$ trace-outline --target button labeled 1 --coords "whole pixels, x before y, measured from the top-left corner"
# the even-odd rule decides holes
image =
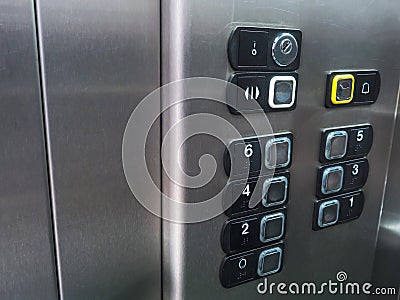
[[[340,195],[327,199],[323,199],[315,202],[314,205],[313,230],[319,230],[335,225],[343,223],[354,220],[360,217],[362,213],[364,205],[364,195],[362,191],[361,191]]]

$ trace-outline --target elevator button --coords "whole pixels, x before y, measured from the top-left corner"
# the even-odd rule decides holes
[[[237,255],[230,256],[225,259],[222,265],[220,276],[221,283],[224,287],[229,288],[256,278],[257,276],[257,272],[258,256],[257,251],[248,251],[250,252],[241,253]]]
[[[379,93],[380,85],[380,77],[379,72],[375,71],[368,73],[357,73],[356,81],[355,102],[360,103],[372,103],[376,101]]]
[[[260,238],[261,242],[265,243],[280,239],[283,237],[285,228],[285,216],[283,213],[279,212],[274,214],[264,216],[261,220],[260,227]]]
[[[352,162],[346,163],[344,166],[344,185],[343,189],[347,191],[352,190],[354,190],[364,186],[367,180],[369,172],[369,165],[367,159],[362,159],[364,160],[359,160]]]
[[[241,112],[249,112],[262,111],[266,101],[267,95],[267,79],[265,76],[248,75],[244,76],[237,76],[237,84],[243,91],[237,98],[236,109]]]
[[[357,218],[361,215],[363,209],[364,203],[364,196],[362,192],[358,192],[353,194],[343,196],[341,200],[339,220],[340,222],[344,222],[356,219]]]
[[[238,62],[240,66],[265,67],[267,66],[267,59],[268,37],[268,33],[264,31],[258,31],[240,30],[239,37],[239,57]]]
[[[227,250],[226,252],[241,250],[244,250],[256,247],[260,245],[259,236],[259,218],[255,216],[254,217],[246,218],[235,221],[229,224],[231,225],[225,230],[230,231],[230,236],[229,238],[230,242],[227,246],[225,250]]]
[[[260,141],[256,138],[249,138],[251,139],[240,140],[232,142],[225,153],[224,158],[224,165],[226,173],[233,176],[246,175],[250,173],[259,172],[261,167],[261,156]]]
[[[323,172],[322,178],[321,191],[324,195],[338,192],[342,189],[344,173],[344,170],[342,166],[336,166],[334,167],[330,167],[326,168]]]
[[[320,161],[325,162],[337,159],[351,159],[364,156],[368,154],[372,146],[373,138],[373,129],[371,125],[367,124],[362,124],[364,125],[341,127],[343,128],[325,129],[321,135],[321,142]]]
[[[318,226],[321,228],[333,225],[337,223],[339,217],[340,203],[338,200],[332,200],[321,203],[319,207],[318,220]]]
[[[288,189],[289,182],[287,177],[283,176],[277,176],[279,177],[270,178],[264,181],[263,185],[262,196],[262,202],[263,206],[268,207],[279,205],[285,203],[287,199]]]
[[[373,135],[373,133],[372,126],[368,125],[360,127],[358,127],[350,130],[349,143],[349,148],[348,152],[349,156],[359,156],[367,154],[370,150],[372,145]]]
[[[271,212],[267,214],[265,212],[239,218],[232,219],[227,221],[224,226],[221,238],[221,244],[224,252],[231,253],[256,248],[270,241],[280,238],[280,233],[275,233],[278,229],[280,232],[286,218],[286,209],[282,208]],[[278,223],[282,220],[283,223]],[[270,224],[268,220],[270,220]]]
[[[292,107],[295,103],[296,91],[296,79],[292,76],[275,76],[270,80],[269,90],[269,94],[268,103],[270,107],[275,109],[278,108],[288,108]]]
[[[325,151],[325,158],[329,160],[342,158],[346,155],[348,136],[347,132],[343,130],[339,130],[341,131],[334,131],[329,133],[326,138]]]
[[[331,98],[331,103],[335,105],[339,105],[346,104],[352,102],[354,94],[354,84],[355,80],[353,75],[349,74],[339,74],[341,75],[336,75],[334,76],[332,81]]]
[[[289,65],[294,62],[297,57],[298,53],[298,44],[296,38],[292,34],[285,32],[278,34],[275,38],[272,45],[272,56],[274,61],[277,65],[281,67],[285,67]]]
[[[276,273],[280,271],[282,267],[282,263],[283,251],[281,247],[276,247],[266,250],[262,251],[259,256],[258,266],[258,270],[257,271],[258,275],[262,277]]]
[[[281,137],[279,138],[275,138],[271,139],[266,143],[265,152],[265,165],[268,169],[279,168],[284,168],[289,166],[291,161],[291,146],[292,148],[291,140],[287,137]]]

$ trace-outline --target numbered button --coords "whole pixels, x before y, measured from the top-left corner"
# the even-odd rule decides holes
[[[262,213],[246,217],[234,219],[227,221],[224,227],[222,237],[222,248],[227,253],[242,251],[258,247],[270,242],[281,238],[284,234],[284,230],[286,215],[286,209],[281,209],[268,213]]]
[[[257,272],[260,277],[268,276],[269,275],[274,274],[280,271],[282,266],[283,250],[281,247],[273,247],[275,248],[268,249],[261,252],[259,256],[258,267]]]
[[[334,225],[343,223],[354,220],[360,217],[362,213],[364,205],[364,195],[362,191],[357,191],[359,192],[354,192],[336,196],[328,199],[323,199],[315,202],[314,207],[313,230],[320,230]]]
[[[278,213],[264,216],[261,220],[260,229],[260,238],[261,242],[265,243],[280,239],[283,237],[285,230],[285,215],[281,212]]]
[[[334,166],[322,167],[319,170],[318,174],[319,182],[321,182],[317,187],[317,196],[322,197],[326,195],[342,193],[353,191],[363,187],[367,181],[369,170],[369,165],[367,159],[361,159],[349,162],[345,162]]]
[[[362,192],[358,192],[353,194],[342,196],[341,201],[340,211],[339,222],[345,222],[356,219],[360,216],[363,210],[364,204],[364,195]]]
[[[323,170],[322,179],[321,190],[324,195],[330,194],[338,192],[342,189],[344,173],[344,170],[342,166],[337,166],[333,167],[329,167]]]
[[[272,136],[264,136],[248,138],[243,140],[236,140],[231,142],[225,152],[224,159],[224,165],[226,173],[234,179],[253,177],[272,173],[276,169],[289,168],[291,163],[292,145],[293,135],[290,133],[282,133]],[[261,148],[264,151],[264,157],[262,154]]]
[[[287,176],[279,176],[277,177],[271,178],[264,181],[262,194],[263,194],[262,201],[263,207],[270,207],[284,204],[287,200],[288,192],[289,180]]]
[[[259,218],[256,216],[249,218],[241,219],[237,221],[234,221],[228,224],[225,229],[225,235],[223,245],[224,250],[228,253],[235,251],[239,251],[249,249],[256,247],[260,245],[259,236]]]
[[[253,139],[249,139],[242,141],[236,141],[232,143],[229,147],[229,151],[225,153],[224,163],[225,169],[228,175],[236,176],[239,175],[247,175],[250,173],[256,173],[260,171],[261,165],[261,152],[259,139],[255,138]]]
[[[246,180],[236,180],[230,182],[223,194],[223,205],[226,215],[231,216],[235,216],[249,212],[255,213],[272,209],[277,206],[287,203],[289,196],[289,191],[290,173],[286,170],[285,172],[281,172],[274,177],[269,176],[253,177]]]
[[[322,131],[320,162],[326,162],[341,159],[350,159],[367,155],[371,149],[373,138],[373,130],[371,125],[366,124],[357,126],[337,128],[335,129],[326,129]]]
[[[338,159],[343,157],[346,155],[348,138],[348,133],[343,130],[339,130],[341,131],[336,131],[330,132],[327,136],[325,146],[325,158],[329,160]]]
[[[368,125],[367,126],[356,128],[350,130],[349,147],[349,151],[348,155],[352,157],[356,156],[360,156],[368,154],[370,150],[372,145],[373,135],[372,126]]]
[[[339,216],[340,203],[339,201],[335,199],[336,200],[332,200],[321,203],[319,207],[318,218],[318,226],[321,228],[329,226],[331,226],[337,223]]]
[[[257,251],[250,251],[242,254],[226,257],[222,265],[220,279],[221,283],[224,287],[229,288],[256,278],[257,276],[257,266],[258,260]]]
[[[279,272],[283,266],[283,261],[284,247],[283,243],[279,243],[272,246],[264,247],[228,256],[224,260],[220,269],[220,280],[222,285],[226,288],[230,288],[259,278]]]
[[[285,168],[290,166],[291,160],[292,143],[290,138],[285,136],[285,137],[274,138],[269,140],[266,144],[265,151],[265,165],[268,169],[279,168]]]
[[[369,172],[369,165],[367,159],[362,159],[364,160],[359,160],[354,162],[346,163],[344,166],[345,173],[344,180],[344,186],[343,190],[346,191],[354,190],[364,186],[367,180]]]

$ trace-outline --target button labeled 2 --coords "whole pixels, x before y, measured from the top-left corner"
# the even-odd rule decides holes
[[[285,231],[286,209],[281,209],[273,212],[259,214],[227,221],[223,229],[221,244],[224,252],[229,253],[246,250],[264,245],[265,244],[283,238]]]

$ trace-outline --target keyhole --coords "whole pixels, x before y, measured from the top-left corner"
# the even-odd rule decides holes
[[[292,41],[288,39],[285,39],[281,42],[280,47],[280,48],[283,54],[288,55],[292,51],[293,47]]]

